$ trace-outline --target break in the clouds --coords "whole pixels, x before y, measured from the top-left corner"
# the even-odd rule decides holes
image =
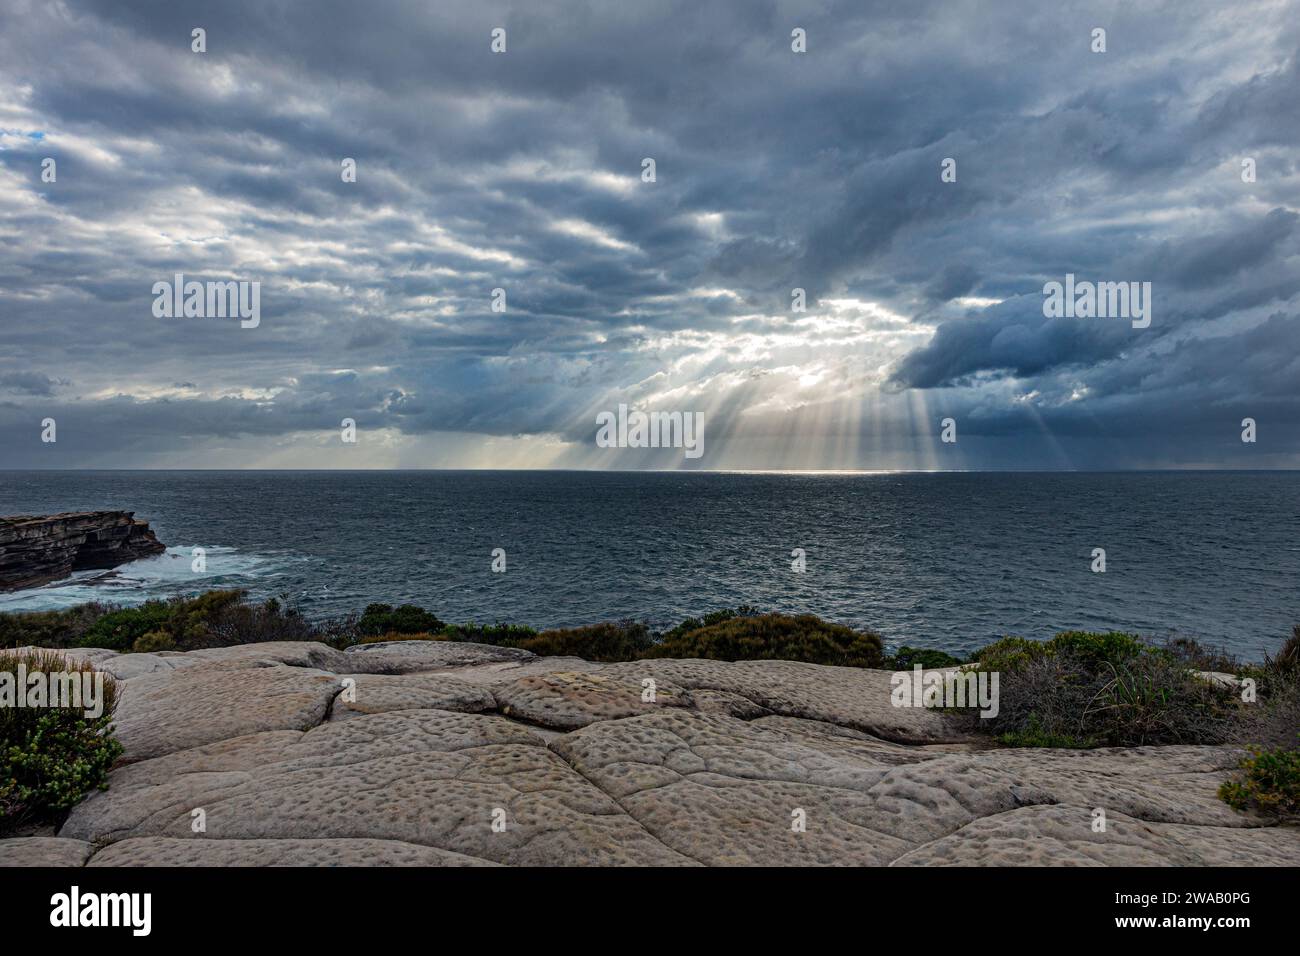
[[[753,468],[1291,467],[1300,464],[1300,4],[1290,2],[1043,5],[1039,3],[684,2],[651,4],[347,2],[7,2],[0,13],[0,440],[7,467],[674,467]],[[706,454],[597,447],[596,414],[619,407],[703,412]],[[260,321],[155,317],[152,286],[179,273],[196,280],[260,282]],[[1070,275],[1093,282],[1151,282],[1151,322],[1043,315],[1043,285]],[[357,421],[359,442],[340,441],[342,419]],[[1244,417],[1258,421],[1258,442],[1240,441]],[[940,442],[940,420],[951,417],[959,440]],[[793,288],[805,289],[807,312],[791,311]],[[57,420],[57,443],[41,442],[46,418]],[[193,29],[206,30],[206,53],[191,51]],[[793,29],[806,30],[807,52],[791,50]],[[506,29],[506,53],[489,47],[496,27]],[[343,182],[343,159],[356,160],[356,182]],[[1106,52],[1094,52],[1093,29],[1106,30]],[[506,290],[506,312],[491,310],[496,288]],[[655,182],[643,181],[643,159],[655,160]]]

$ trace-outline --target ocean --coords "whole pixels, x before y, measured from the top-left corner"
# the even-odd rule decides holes
[[[1155,636],[1190,634],[1255,660],[1275,649],[1300,619],[1300,472],[773,474],[681,472],[373,471],[360,472],[156,471],[9,472],[0,472],[0,515],[125,508],[148,520],[169,552],[108,572],[82,572],[66,583],[0,596],[0,610],[54,608],[94,599],[125,603],[218,587],[244,587],[257,596],[287,595],[311,618],[337,616],[375,601],[420,604],[448,621],[509,622],[549,628],[631,617],[662,628],[718,608],[747,604],[770,610],[804,612],[882,633],[887,642],[968,652],[1006,633],[1042,638],[1064,629],[1120,629]],[[194,547],[206,550],[206,571],[192,570]],[[1106,571],[1093,572],[1095,548],[1105,549]],[[493,550],[505,550],[505,572],[493,572]],[[802,549],[806,571],[793,571],[794,549]]]

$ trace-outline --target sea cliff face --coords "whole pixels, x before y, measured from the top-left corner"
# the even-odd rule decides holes
[[[38,516],[15,516],[0,518],[0,591],[11,591],[38,586],[62,579],[79,570],[108,569],[166,550],[145,521],[135,519],[132,511],[91,511]]]

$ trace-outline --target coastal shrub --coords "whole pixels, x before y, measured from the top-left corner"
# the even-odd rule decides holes
[[[237,599],[221,601],[206,609],[199,617],[199,623],[176,640],[186,649],[279,641],[316,641],[325,636],[319,627],[307,620],[297,608],[287,602],[273,597],[259,604],[246,602],[241,594]]]
[[[1273,681],[1256,704],[1247,706],[1245,710],[1246,715],[1237,738],[1239,742],[1275,749],[1295,748],[1297,744],[1296,729],[1300,727],[1300,680],[1293,679],[1286,681]]]
[[[176,646],[174,640],[170,634],[164,631],[152,631],[143,635],[135,641],[131,650],[135,653],[147,653],[174,650]]]
[[[167,631],[172,612],[171,601],[151,600],[137,607],[117,609],[102,616],[91,625],[77,642],[79,646],[105,648],[128,653],[136,641],[148,633],[155,631]]]
[[[1028,748],[1084,749],[1099,746],[1096,738],[1085,738],[1067,734],[1054,733],[1045,729],[1037,713],[1031,713],[1021,729],[1006,731],[997,736],[996,740],[1004,746]]]
[[[831,665],[878,668],[883,665],[883,643],[880,635],[827,622],[813,615],[762,614],[756,616],[734,617],[693,630],[667,635],[649,650],[646,656],[662,658],[699,658],[731,661],[744,660],[787,660]]]
[[[954,667],[963,663],[960,659],[942,651],[932,649],[914,648],[902,646],[894,654],[887,657],[884,664],[886,669],[897,670],[911,670],[918,664],[927,670]]]
[[[357,625],[358,633],[363,636],[391,633],[436,633],[444,630],[445,624],[434,615],[413,604],[404,604],[394,608],[391,604],[373,603],[366,607]]]
[[[968,656],[968,663],[977,663],[981,665],[979,670],[994,671],[1005,671],[1018,670],[1032,661],[1045,655],[1045,643],[1015,636],[1007,636]]]
[[[1266,750],[1259,748],[1251,748],[1250,756],[1244,758],[1239,766],[1241,773],[1222,784],[1218,792],[1219,797],[1235,809],[1242,811],[1252,809],[1285,822],[1300,822],[1300,749],[1294,744],[1288,749]]]
[[[1266,749],[1292,749],[1297,747],[1297,730],[1300,726],[1300,661],[1296,660],[1300,652],[1300,627],[1296,627],[1276,655],[1266,655],[1263,666],[1242,668],[1237,676],[1253,678],[1256,682],[1257,700],[1245,706],[1243,719],[1236,735],[1236,742]]]
[[[1004,639],[978,653],[980,671],[999,672],[999,715],[977,721],[977,729],[994,734],[1004,743],[1017,746],[1133,746],[1149,744],[1218,743],[1232,739],[1234,723],[1241,714],[1241,703],[1232,691],[1197,676],[1186,663],[1168,652],[1123,633],[1063,632],[1047,642],[1031,642],[1016,638]]]
[[[614,662],[635,660],[643,655],[653,644],[649,629],[645,624],[629,620],[569,628],[554,629],[504,642],[505,646],[518,647],[541,656],[573,656],[596,662]]]
[[[1083,725],[1097,728],[1096,734],[1111,745],[1135,746],[1153,744],[1218,744],[1231,739],[1233,722],[1241,709],[1235,693],[1189,671],[1185,664],[1160,654],[1133,656],[1120,664],[1105,663],[1102,672],[1103,684],[1083,714]]]
[[[94,674],[90,664],[70,664],[57,652],[37,651],[21,653],[0,653],[0,833],[25,822],[53,820],[71,808],[93,789],[105,789],[107,772],[124,748],[112,735],[111,720],[118,696],[118,686],[109,674],[102,674],[103,712],[97,717],[87,717],[84,709],[54,706],[14,708],[3,696],[15,692],[20,664],[28,674],[65,672]]]
[[[1158,652],[1136,635],[1120,632],[1098,632],[1064,631],[1047,641],[1039,641],[1013,636],[1005,637],[970,655],[968,662],[981,664],[979,670],[1004,672],[1021,670],[1032,661],[1047,656],[1066,654],[1090,670],[1106,662],[1118,664],[1137,656]]]
[[[166,601],[152,600],[136,607],[116,609],[102,616],[89,627],[78,642],[80,646],[103,647],[124,652],[173,649],[184,650],[281,640],[316,640],[316,629],[295,609],[286,607],[275,597],[261,604],[247,603],[244,590],[210,590],[194,597],[177,597]]]
[[[441,635],[443,639],[460,642],[478,643],[502,646],[521,647],[522,643],[538,636],[539,632],[533,628],[522,625],[498,623],[490,625],[482,625],[472,622],[460,625],[447,625]]]
[[[689,633],[714,625],[738,618],[749,618],[761,616],[762,612],[757,608],[745,604],[733,609],[721,609],[698,618],[694,617],[688,618],[673,628],[660,636],[659,641],[673,641]]]
[[[1242,671],[1243,666],[1240,660],[1223,648],[1210,646],[1190,637],[1173,637],[1165,640],[1158,646],[1163,650],[1192,669],[1206,671],[1237,674]]]
[[[1264,669],[1274,676],[1286,679],[1300,679],[1300,625],[1295,625],[1290,636],[1284,643],[1277,655],[1267,655],[1264,664]]]
[[[115,608],[99,602],[91,602],[62,610],[6,612],[0,614],[0,648],[13,648],[27,645],[53,648],[65,648],[78,646],[81,638],[94,623]]]

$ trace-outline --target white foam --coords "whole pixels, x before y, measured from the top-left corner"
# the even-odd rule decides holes
[[[220,546],[188,545],[170,548],[164,553],[132,562],[114,569],[75,572],[71,577],[45,586],[0,595],[0,611],[61,609],[93,601],[130,605],[140,604],[151,598],[167,597],[179,592],[239,586],[249,587],[257,580],[277,573],[277,561],[269,556],[242,553],[233,548]],[[206,553],[206,568],[201,572],[193,571],[193,547],[203,547]]]

